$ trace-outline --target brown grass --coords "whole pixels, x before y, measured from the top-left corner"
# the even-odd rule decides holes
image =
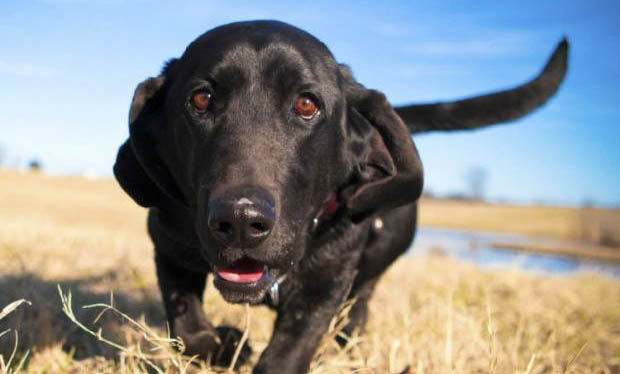
[[[423,199],[420,205],[420,225],[475,230],[521,233],[532,235],[552,236],[557,238],[579,240],[605,246],[620,246],[620,209],[575,208],[551,206],[519,206],[481,202]]]
[[[564,246],[556,244],[550,245],[546,244],[528,243],[502,242],[493,242],[489,245],[495,249],[506,250],[551,255],[567,257],[572,257],[578,259],[592,259],[601,262],[620,263],[620,252],[617,248],[597,247],[585,247],[568,245]]]
[[[56,178],[0,172],[0,309],[18,299],[28,299],[33,305],[23,304],[0,321],[0,333],[9,328],[19,333],[16,363],[30,350],[22,373],[147,373],[146,357],[163,371],[171,373],[182,372],[189,360],[171,351],[149,349],[167,346],[158,339],[166,336],[164,315],[156,285],[151,247],[144,228],[145,212],[128,199],[112,180],[91,181],[78,178]],[[518,270],[484,271],[441,257],[400,259],[383,278],[370,304],[371,314],[367,333],[353,338],[345,349],[339,349],[331,339],[326,339],[312,365],[312,373],[405,373],[620,373],[620,282],[590,274],[567,277],[531,275]],[[207,316],[217,325],[228,324],[244,329],[247,315],[243,306],[226,304],[210,286],[205,296]],[[274,314],[265,308],[251,308],[250,343],[255,351],[250,364],[242,367],[242,372],[248,372],[269,339]],[[123,346],[125,351],[110,347],[82,330],[63,313],[57,285],[72,292],[72,304],[76,319],[95,332],[101,327],[103,337]],[[80,308],[86,304],[109,303],[111,290],[114,294],[114,306],[139,326],[109,310],[96,324],[92,323],[101,310]],[[496,212],[509,222],[503,225],[527,227],[526,219],[545,218],[541,211],[512,219],[507,208]],[[0,353],[6,362],[14,346],[15,335],[12,331],[0,337]],[[449,213],[457,210],[423,202],[422,222],[428,224],[438,212],[432,206]],[[562,210],[551,209],[546,230],[561,230]],[[483,215],[480,210],[494,208],[465,205],[462,220]],[[223,372],[225,368],[210,368],[188,365],[192,372]],[[154,335],[145,336],[138,326],[151,329]],[[332,334],[337,334],[339,323],[334,323]]]

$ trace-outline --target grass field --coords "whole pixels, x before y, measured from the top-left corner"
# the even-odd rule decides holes
[[[546,244],[522,243],[495,243],[497,248],[526,252],[532,252],[592,259],[603,261],[620,262],[620,209],[604,209],[588,207],[578,208],[551,206],[520,206],[472,201],[458,201],[431,199],[422,199],[420,206],[420,225],[467,230],[474,230],[517,233],[533,237],[543,237]]]
[[[423,225],[464,229],[521,233],[531,235],[549,236],[564,239],[570,239],[588,241],[594,244],[609,246],[620,246],[620,209],[573,208],[569,207],[547,206],[519,206],[470,201],[457,201],[430,199],[424,199],[420,205],[420,223]]]
[[[0,320],[0,372],[15,371],[21,358],[26,357],[21,373],[127,373],[156,372],[146,360],[163,372],[182,372],[189,360],[168,349],[150,350],[153,345],[166,348],[153,334],[166,335],[163,311],[156,284],[151,246],[145,231],[145,212],[126,197],[112,180],[89,180],[78,178],[53,178],[40,175],[0,172],[0,309],[14,301],[26,298],[32,305],[22,304]],[[312,373],[620,373],[620,281],[591,274],[582,274],[568,277],[534,275],[514,269],[492,271],[483,270],[442,257],[401,258],[383,278],[370,304],[371,314],[367,333],[353,338],[345,349],[340,349],[327,338],[313,362]],[[569,234],[574,210],[559,208],[519,208],[423,201],[421,211],[421,222],[428,225],[560,235]],[[249,364],[240,369],[247,373],[268,340],[274,315],[264,308],[251,308],[247,315],[243,306],[225,304],[212,287],[207,287],[205,312],[216,325],[228,324],[245,329],[246,317],[250,319],[249,337],[254,353]],[[108,346],[82,330],[63,313],[57,285],[72,292],[72,303],[76,318],[95,331],[101,328],[103,337],[123,346],[122,350]],[[148,326],[147,333],[109,310],[96,324],[92,323],[100,310],[80,308],[92,303],[108,303],[113,290],[115,307],[143,327]],[[223,372],[224,368],[209,368],[203,365],[188,365],[188,372]],[[15,357],[7,368],[7,363],[15,345],[16,331],[19,337]],[[337,333],[337,322],[332,334]]]

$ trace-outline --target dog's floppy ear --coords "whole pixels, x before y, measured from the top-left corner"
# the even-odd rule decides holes
[[[409,130],[387,101],[383,94],[374,90],[368,90],[356,84],[355,94],[350,95],[348,113],[351,132],[349,148],[354,166],[354,171],[351,183],[341,191],[340,198],[345,205],[352,220],[356,222],[380,210],[389,209],[416,201],[421,195],[423,183],[423,168],[416,148],[411,138]]]
[[[149,78],[139,84],[134,93],[129,114],[129,127],[130,137],[119,149],[114,167],[114,175],[125,192],[130,196],[140,205],[144,207],[158,206],[169,200],[185,204],[183,195],[160,155],[161,151],[160,147],[164,129],[165,121],[162,109],[164,97],[163,88],[165,84],[165,73],[166,67],[163,74],[155,78]]]

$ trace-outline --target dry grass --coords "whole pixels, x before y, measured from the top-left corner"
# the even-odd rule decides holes
[[[0,180],[0,310],[15,300],[28,299],[33,305],[23,304],[0,320],[0,333],[10,328],[20,333],[14,364],[29,352],[22,373],[143,373],[149,371],[146,358],[162,372],[223,372],[227,369],[193,365],[168,347],[163,311],[157,290],[151,248],[144,227],[145,212],[133,204],[111,180],[91,181],[75,178],[57,178],[1,172]],[[399,373],[407,369],[411,373],[620,373],[620,281],[586,274],[571,277],[537,276],[516,270],[484,271],[441,257],[400,259],[386,274],[370,304],[371,314],[367,333],[353,338],[345,349],[339,349],[331,339],[326,339],[312,366],[312,373]],[[247,315],[243,306],[226,304],[210,286],[206,294],[206,314],[217,325],[228,324],[244,329]],[[250,361],[255,362],[268,340],[274,315],[267,308],[251,308],[250,342],[255,351]],[[74,318],[96,333],[101,328],[101,337],[121,345],[123,349],[111,347],[83,330],[64,314],[56,284],[66,291],[71,289]],[[109,310],[93,325],[101,309],[80,307],[85,305],[110,302],[110,291],[114,293],[114,307],[126,316]],[[14,333],[0,335],[0,352],[6,362],[15,344]],[[342,321],[335,321],[331,334],[336,334]],[[512,222],[529,220],[523,217],[506,219]],[[428,213],[423,212],[421,221],[428,223]],[[241,372],[250,372],[250,364],[242,367]]]
[[[430,199],[423,199],[420,205],[420,224],[429,226],[448,227],[462,229],[520,233],[534,235],[552,236],[557,238],[582,240],[605,246],[620,246],[620,209],[606,209],[586,208],[578,209],[566,207],[544,206],[519,206],[487,203],[483,202],[453,201]]]
[[[620,210],[602,210],[589,207],[582,207],[578,213],[578,221],[577,228],[575,235],[579,238],[594,242],[604,246],[620,247]]]

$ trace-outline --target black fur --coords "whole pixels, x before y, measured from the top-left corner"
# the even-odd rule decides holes
[[[566,41],[540,78],[520,89],[465,102],[447,115],[444,107],[407,107],[394,110],[379,91],[368,90],[354,80],[347,67],[336,62],[326,47],[311,35],[281,22],[259,21],[230,24],[209,31],[193,41],[180,58],[169,61],[159,77],[147,79],[137,87],[130,111],[130,137],[119,151],[114,171],[121,186],[138,204],[150,208],[148,229],[155,246],[157,273],[170,326],[186,342],[188,352],[221,363],[230,357],[222,343],[223,330],[214,328],[202,314],[202,299],[207,273],[245,260],[268,266],[268,275],[251,285],[228,282],[216,276],[215,285],[228,302],[271,303],[265,293],[274,280],[286,275],[280,286],[280,299],[273,336],[253,372],[258,373],[306,373],[318,345],[343,300],[356,298],[345,333],[364,326],[367,315],[367,302],[381,273],[412,243],[416,222],[416,202],[422,191],[422,166],[409,132],[459,127],[464,128],[513,119],[541,104],[557,88],[565,69]],[[271,196],[276,219],[265,240],[251,249],[214,239],[208,211],[216,197],[245,186],[257,186]],[[307,121],[293,111],[295,98],[302,93],[311,96],[320,107],[318,115]],[[208,89],[212,95],[210,107],[204,114],[194,109],[189,98],[198,89]],[[321,215],[326,202],[337,195],[338,209]],[[465,113],[465,120],[446,120]]]

